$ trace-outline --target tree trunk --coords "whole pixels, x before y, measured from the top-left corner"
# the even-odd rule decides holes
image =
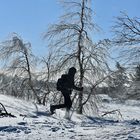
[[[84,0],[82,1],[81,14],[81,20],[80,18],[81,25],[81,29],[79,31],[78,46],[78,60],[80,71],[80,80],[79,87],[82,87],[83,83],[84,72],[83,71],[83,64],[82,49],[82,35],[84,28],[84,24],[83,20],[84,12],[85,5]],[[82,112],[83,108],[82,102],[83,100],[83,91],[80,91],[79,94],[79,101],[77,113],[80,114],[82,114],[83,110]]]

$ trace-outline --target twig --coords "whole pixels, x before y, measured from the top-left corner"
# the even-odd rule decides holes
[[[118,112],[122,119],[122,115],[119,109],[115,109],[117,110],[108,111],[101,115],[103,117],[109,114],[113,114],[114,112]]]
[[[19,116],[23,117],[23,119],[24,121],[25,117],[27,117],[27,115],[21,114]]]

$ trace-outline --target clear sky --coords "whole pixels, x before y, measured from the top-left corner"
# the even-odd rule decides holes
[[[0,0],[0,41],[4,41],[10,34],[10,33],[15,32],[19,34],[23,39],[23,40],[31,42],[33,49],[33,53],[36,55],[40,56],[45,55],[46,52],[47,54],[46,44],[47,43],[42,40],[42,35],[46,30],[48,25],[58,21],[59,16],[61,16],[63,12],[63,8],[59,5],[58,0]],[[114,17],[120,15],[120,11],[124,11],[133,18],[135,16],[140,17],[140,0],[93,0],[92,5],[93,10],[96,14],[93,16],[93,20],[104,30],[101,32],[96,36],[97,38],[104,37],[108,36],[110,31],[110,27],[113,23],[114,19]]]

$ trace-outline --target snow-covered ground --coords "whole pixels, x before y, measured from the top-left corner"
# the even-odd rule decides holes
[[[115,112],[111,112],[114,114],[108,114],[103,117],[96,117],[92,116],[80,115],[74,113],[70,121],[64,119],[65,110],[57,110],[56,113],[52,116],[49,115],[49,105],[46,112],[46,107],[34,104],[35,103],[28,102],[3,95],[0,95],[0,102],[4,104],[8,112],[16,116],[16,118],[4,117],[0,119],[0,140],[67,140],[71,139],[76,140],[140,140],[140,103],[137,101],[128,101],[125,103],[120,103],[116,101],[112,101],[110,98],[103,100],[106,101],[102,103],[102,107],[99,114],[103,114],[107,111],[118,110]]]

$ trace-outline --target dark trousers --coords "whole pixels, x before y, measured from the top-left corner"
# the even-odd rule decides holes
[[[71,91],[65,90],[63,91],[61,91],[64,97],[64,104],[55,105],[51,106],[55,109],[66,108],[67,110],[71,110],[70,109],[72,105],[72,102],[70,97],[71,93]]]

